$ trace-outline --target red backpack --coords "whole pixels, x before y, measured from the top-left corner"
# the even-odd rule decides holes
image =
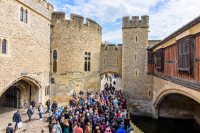
[[[104,125],[104,121],[102,125],[102,130],[104,131],[105,130]]]

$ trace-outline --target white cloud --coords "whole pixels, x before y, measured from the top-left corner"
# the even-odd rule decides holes
[[[59,8],[66,13],[67,18],[69,18],[71,13],[79,14],[85,17],[88,17],[94,20],[102,26],[103,30],[106,29],[106,31],[103,31],[103,41],[107,40],[108,41],[114,43],[121,43],[122,39],[121,21],[115,21],[120,19],[124,16],[134,16],[149,15],[150,21],[150,28],[149,39],[162,39],[179,28],[199,15],[200,15],[200,9],[199,11],[200,4],[200,0],[87,0],[89,1],[83,0],[74,0],[75,5],[71,5],[64,2],[62,3],[61,0],[57,0],[56,2],[60,2],[62,4],[55,9],[59,10]],[[106,25],[110,25],[113,24],[112,28]],[[114,26],[117,29],[113,29]],[[51,0],[54,1],[56,0]]]

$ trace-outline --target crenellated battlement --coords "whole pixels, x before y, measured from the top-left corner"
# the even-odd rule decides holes
[[[129,16],[123,17],[122,22],[122,28],[126,28],[137,27],[149,27],[149,16],[145,15],[146,16],[141,16],[141,20],[139,20],[139,16],[132,16],[132,20],[131,21]]]
[[[48,19],[51,20],[51,15],[54,9],[53,5],[45,0],[16,0],[19,2],[25,5],[31,9],[35,11]]]
[[[70,16],[70,20],[66,20],[65,17],[65,12],[53,12],[52,17],[52,23],[56,25],[56,23],[57,25],[59,20],[59,24],[63,26],[63,24],[66,25],[72,25],[74,27],[81,28],[79,29],[85,28],[89,28],[91,30],[96,31],[100,34],[102,34],[102,29],[100,25],[93,20],[89,18],[86,18],[86,23],[84,23],[84,17],[80,15],[74,14],[71,13]]]

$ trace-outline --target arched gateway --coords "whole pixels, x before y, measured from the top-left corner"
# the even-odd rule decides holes
[[[26,76],[22,76],[18,78],[9,83],[9,84],[0,91],[0,106],[3,107],[20,108],[26,108],[30,105],[30,101],[34,98],[35,98],[37,103],[37,101],[41,101],[40,98],[40,93],[39,93],[42,87],[41,87],[40,83],[36,80],[30,77]]]

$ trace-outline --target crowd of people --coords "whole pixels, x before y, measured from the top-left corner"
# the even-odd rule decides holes
[[[49,133],[106,133],[130,133],[134,131],[130,125],[130,118],[127,111],[126,106],[126,98],[121,90],[115,90],[116,80],[112,83],[112,81],[110,84],[106,83],[103,91],[99,92],[92,93],[91,89],[89,87],[87,94],[84,95],[84,91],[80,91],[78,96],[74,90],[73,96],[69,102],[71,106],[59,107],[55,100],[52,104],[51,109],[52,114],[48,112],[50,111],[50,100],[46,101],[47,109],[46,113],[49,113],[49,116],[46,119],[46,121],[49,121],[48,128],[49,126]],[[31,116],[35,110],[34,99],[32,105],[27,111],[28,117],[31,122]],[[39,113],[40,121],[42,117],[43,106],[40,104],[38,109]]]

